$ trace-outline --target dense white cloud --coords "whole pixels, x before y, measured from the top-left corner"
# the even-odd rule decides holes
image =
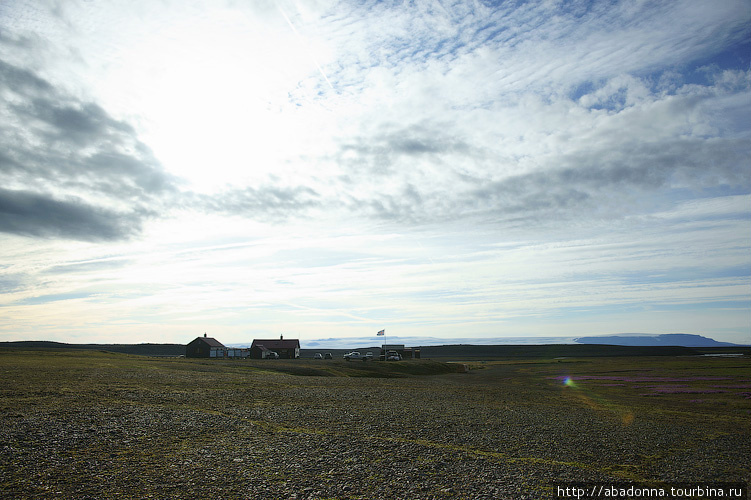
[[[0,129],[0,227],[4,265],[0,279],[5,337],[100,338],[139,341],[176,340],[205,329],[240,343],[248,336],[292,332],[304,338],[360,335],[387,326],[414,334],[480,337],[681,330],[750,342],[748,323],[751,124],[751,75],[748,54],[751,15],[744,2],[543,2],[503,3],[418,1],[408,5],[386,2],[254,2],[252,6],[216,1],[126,2],[7,3],[0,7]]]

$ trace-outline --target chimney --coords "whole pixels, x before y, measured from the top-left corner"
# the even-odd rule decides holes
[[[204,338],[208,337],[207,336],[206,332],[205,334],[204,332]]]

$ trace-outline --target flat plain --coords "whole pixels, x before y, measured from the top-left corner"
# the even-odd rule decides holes
[[[94,351],[0,350],[0,412],[0,498],[444,499],[502,499],[551,498],[553,481],[614,481],[653,485],[702,481],[751,481],[751,359],[744,357],[609,357],[553,359],[502,359],[456,363],[421,360],[364,363],[335,360],[242,360],[228,361],[154,358]]]

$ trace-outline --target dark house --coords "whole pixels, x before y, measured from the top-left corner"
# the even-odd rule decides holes
[[[186,346],[186,357],[191,358],[220,358],[225,357],[227,349],[224,345],[215,339],[207,337],[205,333],[204,336],[195,339]]]
[[[256,359],[265,359],[269,352],[276,352],[281,359],[294,359],[299,358],[300,352],[300,344],[298,339],[289,340],[285,340],[280,335],[280,339],[266,340],[254,339],[250,349],[250,357]]]

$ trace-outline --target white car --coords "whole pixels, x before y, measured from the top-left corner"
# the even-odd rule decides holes
[[[314,355],[314,359],[323,359],[323,355],[321,353],[317,353]]]
[[[388,351],[386,354],[386,360],[389,361],[399,361],[402,359],[400,354],[398,352],[394,351]]]
[[[366,358],[361,355],[360,352],[356,351],[351,351],[353,352],[348,353],[343,356],[345,360],[349,361],[352,360],[365,360]]]

